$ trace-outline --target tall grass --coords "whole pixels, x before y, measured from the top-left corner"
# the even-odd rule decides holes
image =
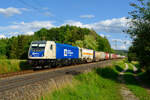
[[[28,68],[32,67],[28,65],[26,60],[15,60],[17,59],[12,60],[4,59],[5,60],[0,60],[0,74],[8,73],[13,72],[15,72],[26,69],[30,69]]]
[[[112,68],[99,68],[91,72],[84,74],[82,74],[75,76],[75,78],[72,84],[73,85],[68,85],[67,87],[59,89],[53,92],[48,95],[41,98],[41,100],[122,100],[122,99],[119,92],[119,83],[116,82],[117,73],[114,72]]]

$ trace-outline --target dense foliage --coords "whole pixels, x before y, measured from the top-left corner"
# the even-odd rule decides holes
[[[128,50],[114,50],[116,54],[124,55],[127,56],[128,52]]]
[[[127,32],[132,36],[133,40],[133,45],[130,50],[130,54],[134,54],[133,55],[137,57],[138,60],[142,66],[143,67],[144,67],[149,70],[150,68],[150,3],[149,1],[139,0],[137,4],[133,3],[131,4],[135,9],[134,11],[130,12],[131,17],[132,21],[131,19],[132,28],[131,26],[130,28]],[[130,56],[132,55],[128,55]],[[134,53],[131,53],[132,52]]]
[[[48,40],[55,41],[58,43],[70,44],[74,46],[77,46],[86,48],[100,51],[111,52],[112,50],[108,41],[106,38],[103,38],[97,34],[94,30],[91,30],[87,28],[80,28],[80,27],[65,25],[67,26],[62,26],[58,28],[57,27],[55,28],[47,29],[43,28],[36,32],[35,33],[35,34],[30,36],[28,35],[20,35],[16,37],[13,37],[4,39],[0,39],[0,57],[3,58],[20,59],[26,59],[28,54],[29,44],[30,46],[31,41],[40,40]]]
[[[131,46],[129,49],[128,53],[127,57],[128,55],[128,61],[131,61],[129,62],[133,61],[137,61],[138,59],[137,58],[136,51],[135,47]]]

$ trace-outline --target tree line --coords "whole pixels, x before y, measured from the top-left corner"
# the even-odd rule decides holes
[[[138,3],[131,3],[131,7],[132,6],[135,8],[134,11],[133,11],[128,14],[132,15],[130,17],[131,21],[131,25],[129,29],[127,31],[128,34],[130,34],[133,40],[133,44],[129,49],[128,57],[130,61],[133,60],[138,60],[140,62],[141,68],[145,68],[146,70],[150,72],[150,1],[144,0],[138,0]]]
[[[62,26],[58,28],[59,27],[49,29],[43,28],[38,31],[33,34],[35,35],[22,35],[14,36],[10,38],[0,39],[0,58],[17,59],[27,59],[28,54],[28,50],[31,42],[33,41],[44,40],[49,40],[54,41],[58,43],[70,44],[74,46],[77,46],[90,49],[96,50],[98,51],[113,52],[109,43],[107,39],[107,38],[99,36],[94,30],[86,28],[80,28],[80,27],[65,25],[67,26]]]

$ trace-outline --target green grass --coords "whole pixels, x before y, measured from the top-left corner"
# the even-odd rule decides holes
[[[137,80],[135,78],[132,73],[127,73],[124,75],[124,79],[127,87],[141,100],[150,100],[150,96],[145,88],[142,87],[141,84],[139,84]]]
[[[118,73],[123,71],[125,67],[124,60],[123,60],[116,62],[112,65],[114,65],[114,71],[116,71]]]
[[[132,91],[135,95],[135,96],[139,98],[139,100],[150,100],[150,96],[145,88],[142,87],[141,84],[139,84],[138,80],[136,80],[134,75],[133,68],[131,63],[128,63],[129,69],[128,69],[126,73],[125,71],[124,77],[123,75],[125,82],[126,86],[128,87],[130,91]]]
[[[127,63],[128,65],[128,70],[124,73],[127,74],[132,74],[130,73],[134,74],[133,67],[131,63]]]
[[[16,72],[22,70],[28,69],[32,67],[28,65],[26,60],[15,60],[17,59],[12,60],[4,59],[5,60],[0,60],[0,74],[8,73],[12,72]]]
[[[122,99],[119,92],[119,83],[115,82],[117,81],[116,78],[118,76],[116,72],[111,68],[99,68],[91,72],[84,74],[82,74],[75,76],[74,80],[72,84],[67,86],[68,87],[62,88],[51,93],[47,96],[41,98],[43,99],[40,100],[122,100]]]

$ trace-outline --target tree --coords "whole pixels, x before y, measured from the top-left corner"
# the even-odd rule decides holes
[[[128,55],[128,61],[131,61],[129,62],[133,61],[137,61],[138,60],[137,57],[136,52],[135,54],[136,50],[134,46],[132,46],[129,48]]]
[[[6,54],[7,52],[7,45],[8,39],[0,39],[0,58],[7,58]]]
[[[90,35],[85,35],[85,38],[83,44],[85,49],[86,48],[94,50],[98,50],[98,44],[96,40],[95,41],[94,36]]]
[[[18,51],[17,53],[18,40],[17,37],[13,37],[9,40],[8,44],[9,42],[9,46],[8,57],[12,59],[17,59],[18,58],[17,55]]]
[[[103,38],[99,36],[98,37],[97,39],[98,43],[98,50],[101,51],[108,52],[112,52],[114,50],[112,50],[108,40],[106,39],[108,38],[103,37],[105,38]]]
[[[150,71],[150,3],[149,1],[139,0],[138,0],[139,4],[132,3],[131,6],[132,6],[136,9],[128,14],[130,14],[131,21],[131,25],[132,25],[127,31],[128,35],[129,33],[133,39],[133,45],[135,50],[134,53],[135,53],[137,57],[139,62],[140,62],[141,66],[145,68]]]

